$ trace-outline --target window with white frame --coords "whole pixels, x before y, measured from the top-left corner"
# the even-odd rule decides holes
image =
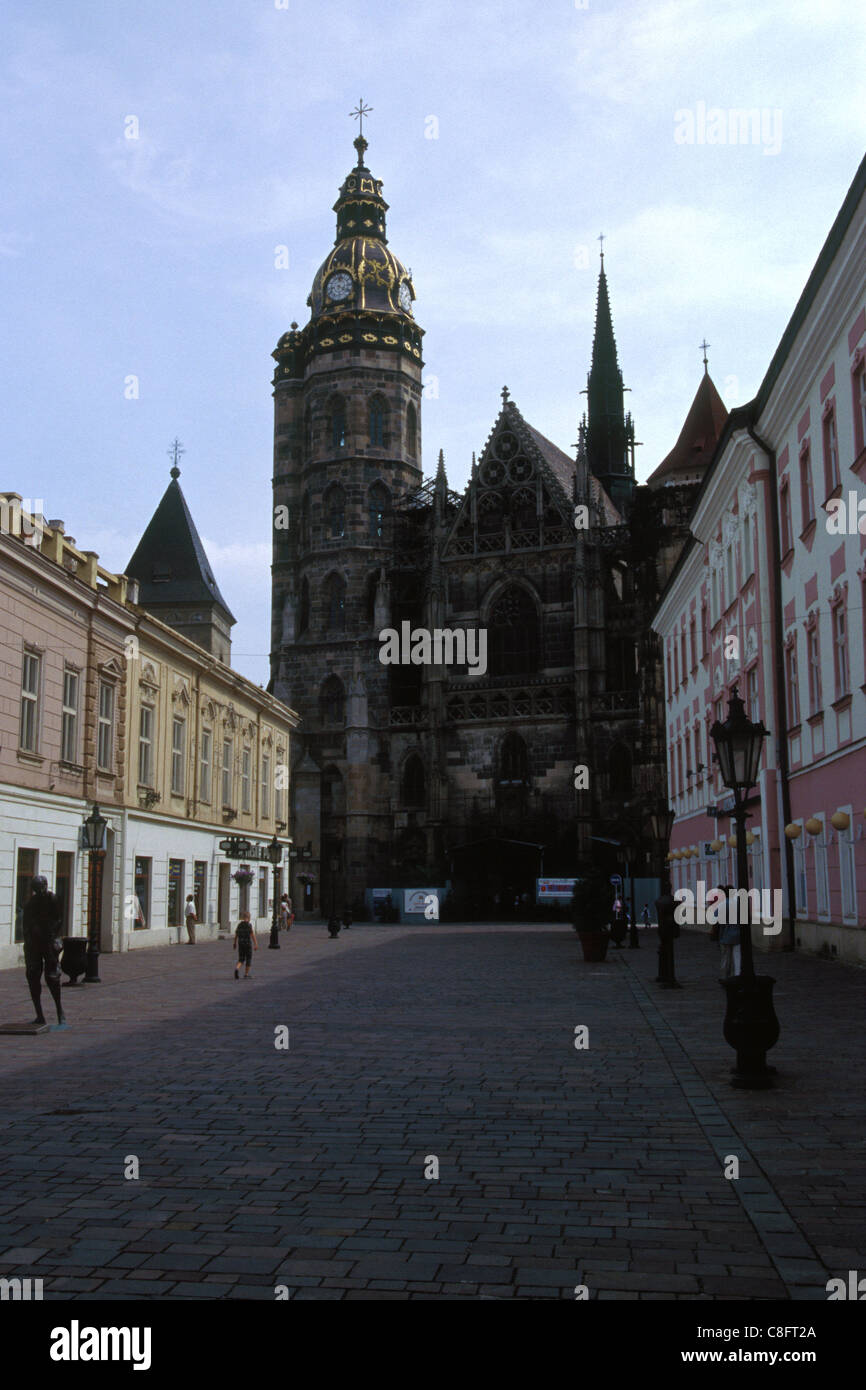
[[[781,544],[781,550],[784,557],[791,548],[793,543],[793,532],[790,489],[789,480],[787,476],[780,483],[779,497]]]
[[[61,761],[73,764],[77,761],[78,742],[79,698],[80,679],[78,671],[68,666],[64,668],[61,722]]]
[[[222,806],[231,808],[232,781],[233,741],[229,738],[224,738],[222,748]]]
[[[831,404],[824,415],[822,427],[826,495],[830,496],[835,489],[841,485],[841,478],[834,404]]]
[[[275,783],[275,821],[279,824],[286,824],[285,809],[285,788],[284,783],[285,749],[277,747],[277,763]]]
[[[184,771],[185,767],[186,721],[182,718],[176,716],[173,720],[172,733],[171,785],[172,795],[182,796],[184,792],[185,780]]]
[[[820,640],[818,618],[816,614],[806,634],[808,678],[810,713],[815,715],[822,707],[822,690]]]
[[[245,746],[242,751],[241,772],[241,807],[243,812],[249,813],[251,809],[251,750]]]
[[[743,517],[742,530],[742,571],[744,581],[752,575],[753,567],[752,519],[750,514],[746,512]]]
[[[837,699],[850,692],[850,674],[847,629],[847,615],[845,603],[841,601],[831,607],[831,619],[834,663],[835,693]]]
[[[20,714],[19,746],[24,751],[35,753],[38,749],[40,721],[42,656],[37,652],[25,650],[23,655]]]
[[[747,703],[750,719],[754,722],[760,721],[759,696],[759,682],[758,667],[755,663],[747,673]]]
[[[856,877],[854,851],[853,827],[849,825],[848,829],[838,832],[843,920],[856,920],[857,914],[856,891]]]
[[[862,353],[856,362],[852,377],[853,391],[855,446],[858,456],[866,446],[866,353]]]
[[[100,681],[98,695],[97,765],[102,770],[110,771],[112,767],[114,740],[114,719],[115,691],[114,686],[106,681]]]
[[[262,754],[261,791],[261,814],[264,819],[270,818],[271,788],[271,759],[269,753],[265,752]]]
[[[718,572],[714,567],[711,572],[711,620],[713,627],[718,620],[720,615],[719,598],[719,585]]]
[[[154,706],[142,704],[140,708],[139,733],[138,783],[146,787],[153,787],[153,771],[154,767],[153,748],[154,720]]]
[[[725,550],[725,608],[729,607],[735,599],[738,587],[737,582],[735,542],[731,540]]]
[[[800,483],[801,497],[802,528],[803,532],[815,518],[814,490],[813,486],[811,460],[809,444],[807,440],[801,448],[800,457]]]
[[[211,799],[212,773],[212,731],[205,727],[201,732],[200,755],[200,799],[206,803],[210,803]]]
[[[807,847],[801,836],[794,844],[794,865],[796,904],[797,915],[802,918],[808,917],[808,898]]]
[[[794,633],[785,650],[786,691],[787,695],[788,719],[789,727],[796,727],[801,721],[800,709],[797,634]]]

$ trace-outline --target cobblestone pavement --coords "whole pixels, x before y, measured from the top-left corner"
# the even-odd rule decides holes
[[[776,976],[778,1086],[767,1093],[731,1089],[716,946],[688,933],[676,945],[681,992],[656,986],[656,932],[641,933],[641,950],[611,951],[605,964],[586,965],[569,926],[358,926],[331,942],[322,927],[299,926],[272,952],[262,936],[250,981],[234,982],[228,941],[102,957],[102,984],[63,990],[71,1028],[35,1037],[0,1036],[0,1277],[43,1277],[45,1298],[274,1299],[276,1284],[300,1299],[574,1298],[578,1283],[599,1299],[825,1299],[827,1278],[866,1268],[862,1106],[864,973],[851,966],[785,955],[759,959],[758,971]],[[23,970],[0,975],[0,1019],[29,1018]],[[727,1155],[739,1157],[739,1179],[724,1177]],[[289,1028],[289,1050],[274,1047],[278,1026]],[[579,1025],[589,1027],[589,1048],[574,1047]],[[139,1179],[123,1177],[135,1155]]]

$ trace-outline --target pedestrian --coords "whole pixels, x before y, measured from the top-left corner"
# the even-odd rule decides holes
[[[60,957],[63,946],[61,935],[61,907],[58,897],[48,889],[47,879],[40,874],[32,878],[30,898],[24,906],[22,916],[22,928],[26,979],[35,1010],[34,1025],[43,1026],[46,1022],[41,1004],[41,981],[44,969],[44,978],[56,1008],[58,1028],[66,1028],[66,1021],[61,1001]]]
[[[723,885],[722,890],[725,895],[724,917],[720,925],[719,936],[722,976],[725,979],[741,974],[741,932],[737,917],[737,900],[732,885]]]
[[[241,965],[245,965],[245,973],[243,978],[249,978],[253,950],[258,950],[256,935],[251,925],[249,909],[241,913],[241,919],[236,929],[233,946],[237,950],[238,960],[234,972],[235,979],[239,979],[239,972]]]
[[[293,919],[291,907],[291,901],[286,894],[283,894],[279,906],[279,929],[287,931],[290,930]]]
[[[195,931],[197,919],[194,897],[188,893],[184,912],[188,938],[187,944],[196,944],[196,935]]]
[[[642,912],[642,919],[644,928],[649,929],[651,925],[651,917],[649,904],[645,902]]]

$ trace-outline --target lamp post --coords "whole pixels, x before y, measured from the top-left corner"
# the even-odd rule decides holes
[[[100,952],[102,885],[105,850],[106,819],[100,814],[98,805],[95,801],[90,816],[85,819],[83,826],[84,845],[89,854],[88,940],[84,983],[99,983],[98,965]]]
[[[757,782],[763,741],[768,732],[761,721],[754,723],[749,720],[735,684],[729,702],[728,717],[723,724],[716,720],[710,732],[724,785],[733,792],[737,861],[737,891],[734,917],[739,918],[741,905],[746,902],[745,921],[740,922],[741,974],[722,981],[728,997],[723,1035],[738,1055],[731,1083],[738,1087],[765,1088],[771,1086],[773,1069],[766,1065],[766,1052],[779,1038],[779,1025],[773,1008],[772,991],[775,980],[769,976],[756,976],[754,970],[748,891],[748,857],[745,823],[747,818],[746,799],[749,791]],[[729,895],[727,904],[729,921],[733,897]]]
[[[275,833],[272,840],[267,847],[267,857],[272,866],[273,879],[272,902],[272,919],[269,944],[269,949],[279,949],[279,911],[278,896],[279,868],[282,861],[283,851]]]
[[[336,914],[336,881],[340,866],[340,856],[336,853],[332,853],[329,860],[329,864],[331,879],[331,913],[328,928],[331,939],[336,939],[340,930],[340,922]]]
[[[676,814],[663,797],[656,802],[648,817],[652,837],[656,850],[661,892],[656,902],[659,936],[659,971],[656,982],[667,988],[683,988],[675,979],[674,941],[676,929],[675,910],[675,901],[671,892],[670,874],[667,866],[666,855]]]

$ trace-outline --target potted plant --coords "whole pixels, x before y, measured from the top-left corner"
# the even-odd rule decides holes
[[[572,909],[573,927],[579,934],[585,962],[605,961],[610,937],[609,923],[611,914],[611,888],[603,874],[593,872],[576,881],[572,897]]]
[[[253,870],[247,865],[242,864],[231,876],[242,888],[249,885],[253,880],[255,876]]]

